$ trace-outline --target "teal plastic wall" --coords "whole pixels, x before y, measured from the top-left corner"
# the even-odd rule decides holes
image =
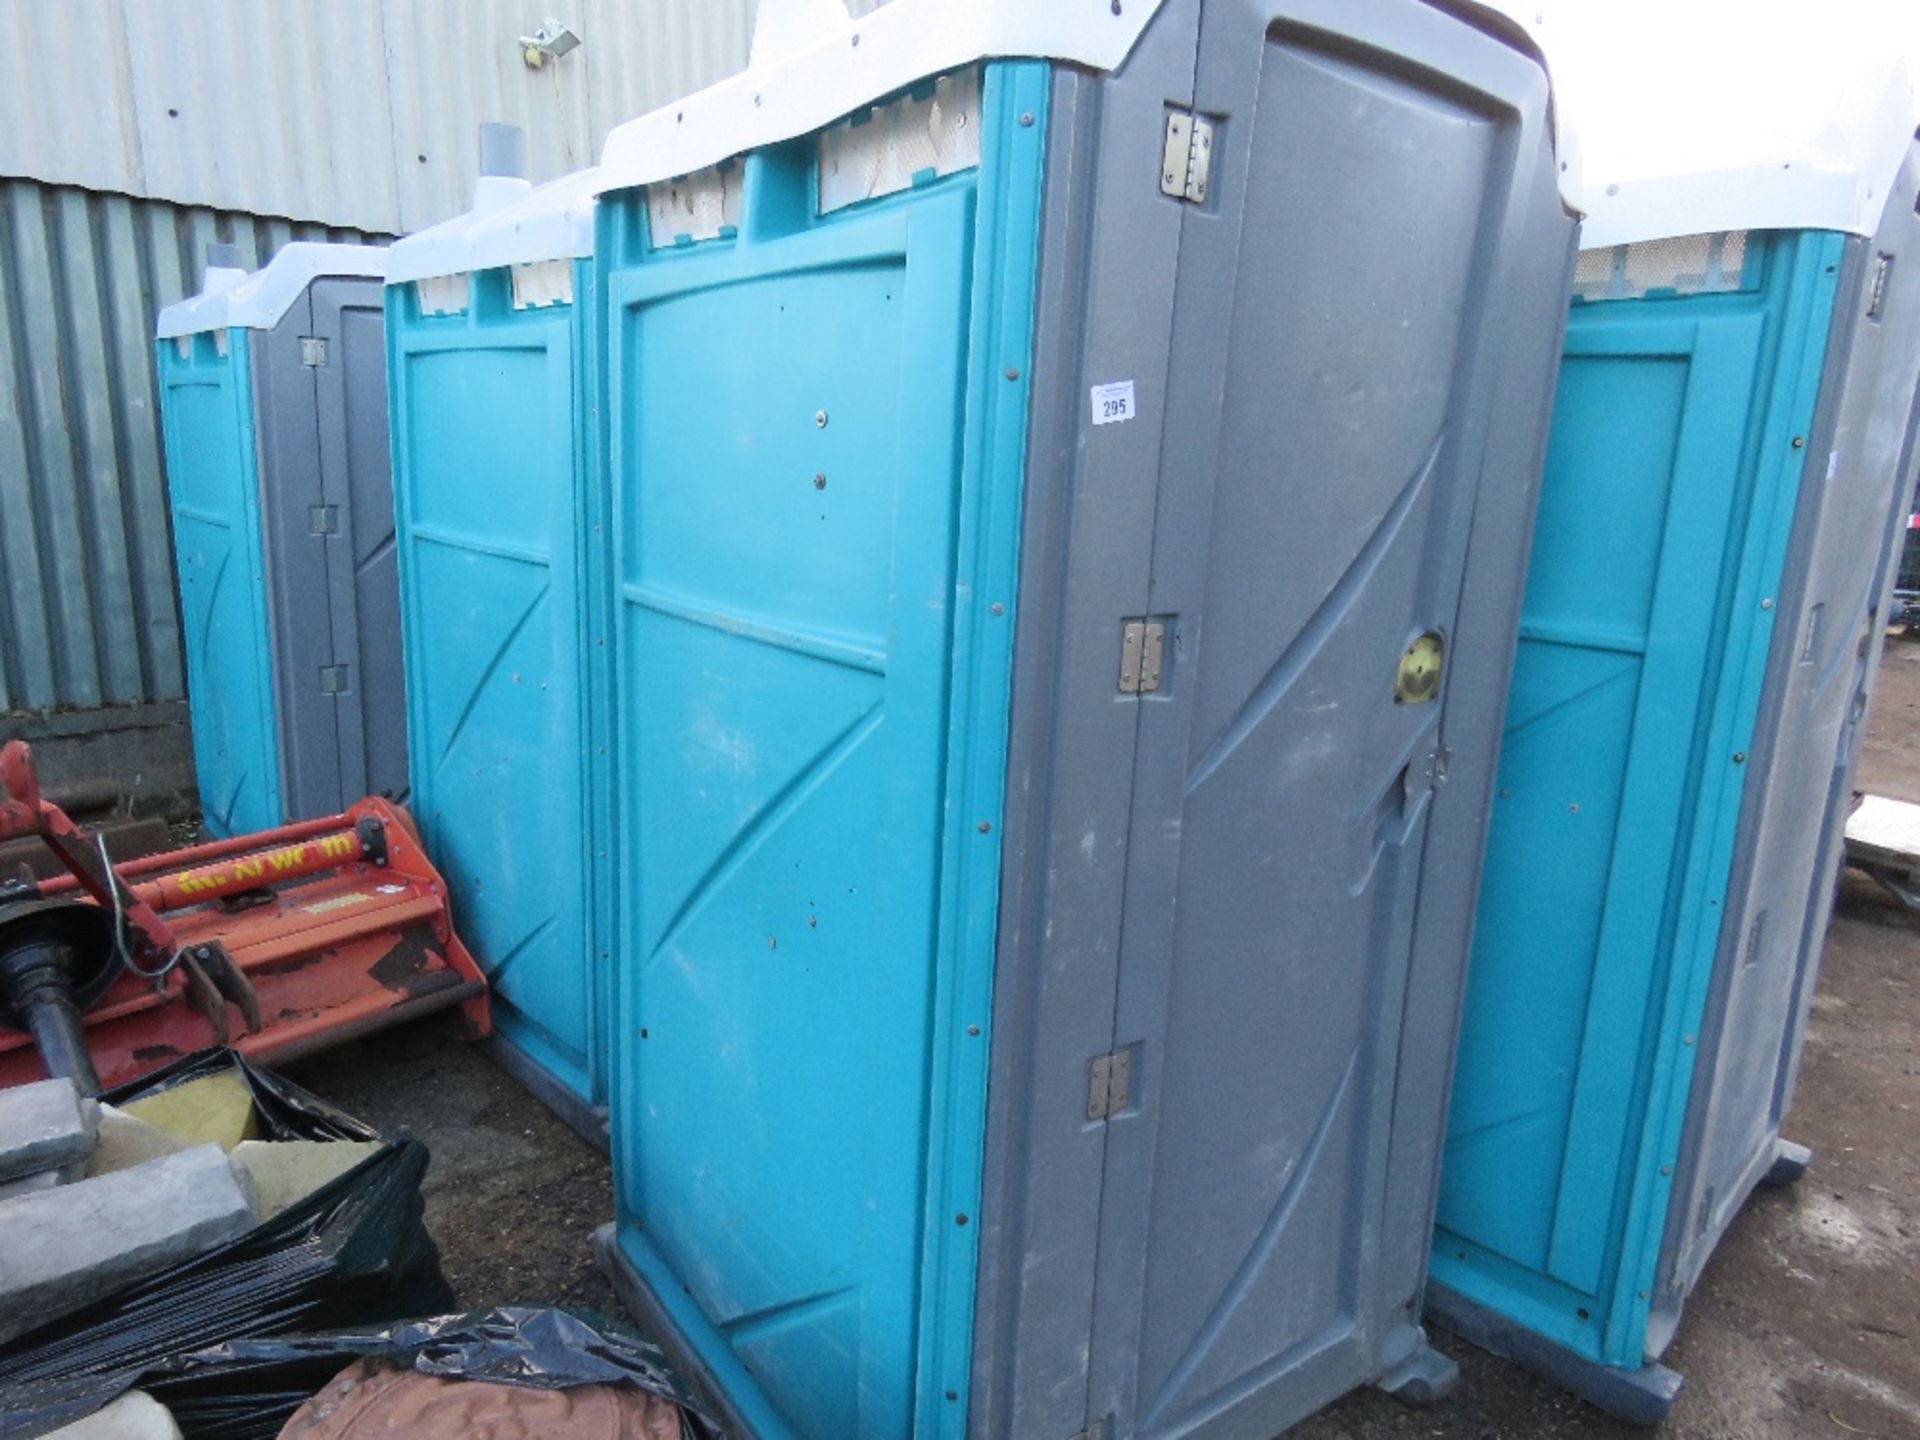
[[[204,826],[209,836],[224,837],[278,826],[284,818],[280,778],[248,332],[234,329],[188,336],[183,346],[170,337],[157,344],[161,410],[195,764]]]
[[[470,276],[468,306],[459,314],[422,314],[412,283],[387,287],[390,410],[413,811],[428,851],[448,882],[455,924],[490,980],[496,1029],[584,1105],[600,1104],[605,1086],[606,873],[605,628],[602,502],[590,455],[592,266],[578,262],[573,304],[515,310],[506,270]]]
[[[1720,922],[1782,571],[1834,307],[1842,238],[1821,232],[1750,236],[1740,290],[1575,304],[1570,317],[1503,742],[1455,1082],[1431,1273],[1436,1282],[1597,1364],[1633,1368],[1644,1363],[1648,1313]]]
[[[612,1110],[621,1243],[627,1258],[753,1426],[766,1436],[956,1436],[964,1429],[1015,578],[1048,66],[1021,62],[986,67],[980,167],[825,215],[818,213],[811,137],[745,157],[740,225],[715,240],[652,249],[642,193],[604,196],[597,240],[607,345],[607,463],[615,554],[619,932]]]

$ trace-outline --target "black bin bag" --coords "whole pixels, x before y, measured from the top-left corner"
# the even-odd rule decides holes
[[[372,1128],[230,1050],[211,1050],[189,1057],[101,1096],[115,1106],[225,1070],[237,1070],[253,1092],[261,1139],[385,1141],[370,1157],[274,1218],[238,1237],[0,1346],[0,1437],[22,1440],[82,1417],[170,1359],[227,1342],[349,1326],[363,1326],[450,1310],[455,1302],[425,1223],[420,1187],[429,1160],[426,1146],[408,1137],[385,1139]]]

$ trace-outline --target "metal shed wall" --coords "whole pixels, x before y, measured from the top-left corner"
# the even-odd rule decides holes
[[[526,129],[533,179],[547,179],[594,162],[606,131],[618,122],[729,75],[746,64],[755,0],[332,0],[324,4],[261,4],[256,0],[182,0],[162,6],[127,0],[63,0],[57,5],[8,7],[0,21],[11,54],[33,56],[0,87],[0,173],[145,197],[399,233],[439,221],[465,208],[471,187],[475,127],[484,120],[511,122]],[[580,48],[535,70],[525,64],[516,38],[535,30],[551,13],[583,37]]]
[[[179,701],[183,688],[150,335],[156,310],[197,289],[206,241],[232,239],[251,269],[289,239],[377,240],[448,217],[468,203],[476,126],[483,120],[508,120],[526,128],[536,180],[592,162],[611,125],[744,67],[758,0],[338,0],[322,5],[258,5],[245,0],[185,0],[162,8],[126,0],[65,0],[57,6],[0,6],[0,40],[33,63],[16,66],[0,96],[0,713]],[[584,37],[579,50],[536,71],[526,68],[515,40],[553,12]],[[882,0],[851,0],[861,14]]]
[[[216,239],[236,242],[249,269],[292,239],[378,240],[354,231],[10,179],[0,180],[0,711],[81,708],[179,699],[184,693],[163,480],[152,334],[156,311],[196,289],[206,243]]]

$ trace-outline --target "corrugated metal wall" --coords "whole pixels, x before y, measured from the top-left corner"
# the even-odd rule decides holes
[[[359,238],[420,228],[464,209],[470,197],[478,123],[499,119],[525,127],[536,180],[592,163],[613,124],[737,72],[747,62],[755,0],[171,0],[0,3],[0,42],[14,59],[0,88],[0,649],[0,712],[177,700],[184,692],[150,341],[156,311],[196,288],[208,239],[237,240],[251,269],[288,238]],[[582,35],[581,48],[537,70],[526,67],[517,40],[551,13]],[[849,10],[864,15],[885,0],[851,0]]]
[[[398,234],[462,211],[470,196],[477,124],[496,119],[525,127],[536,181],[591,164],[612,125],[732,74],[746,64],[755,0],[291,0],[75,0],[30,4],[0,5],[0,33],[15,58],[0,92],[0,174],[258,214],[300,217]],[[525,65],[517,40],[552,13],[584,40],[579,49],[536,70]]]
[[[197,288],[207,241],[238,242],[250,268],[290,239],[366,239],[353,232],[18,180],[0,180],[0,711],[98,706],[180,698],[184,692],[162,467],[152,335],[156,310]]]

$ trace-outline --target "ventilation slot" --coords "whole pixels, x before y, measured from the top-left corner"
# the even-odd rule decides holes
[[[566,259],[511,265],[512,306],[517,310],[572,304],[573,298],[573,265]]]
[[[821,133],[818,151],[818,205],[822,215],[980,165],[980,83],[977,69],[968,69],[881,105],[874,106]]]
[[[1685,295],[1739,291],[1743,286],[1747,232],[1740,231],[1686,236],[1582,251],[1578,258],[1573,290],[1576,297],[1588,301],[1634,299],[1653,294]]]
[[[741,167],[729,161],[671,181],[659,182],[646,187],[650,243],[657,249],[729,236],[737,227],[740,210]]]
[[[415,282],[418,305],[423,316],[440,316],[461,314],[466,311],[468,300],[468,277],[464,274],[426,278]]]

